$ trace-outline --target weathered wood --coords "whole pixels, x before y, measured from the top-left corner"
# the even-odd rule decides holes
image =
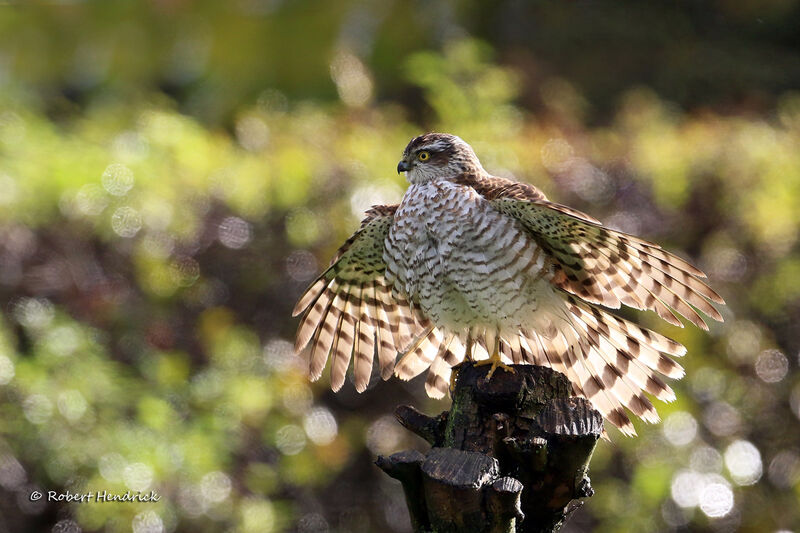
[[[427,531],[430,527],[425,499],[417,497],[422,493],[422,480],[421,467],[426,458],[421,452],[414,450],[408,450],[393,454],[388,458],[380,455],[375,463],[390,476],[400,481],[403,487],[412,525],[413,531]]]
[[[499,465],[496,459],[480,453],[463,451],[450,448],[432,448],[422,466],[424,497],[428,506],[431,529],[439,533],[457,533],[461,531],[472,531],[472,525],[486,521],[483,503],[483,488],[492,484],[499,474]]]
[[[435,447],[443,444],[444,427],[447,421],[447,412],[441,413],[438,417],[432,418],[422,413],[410,406],[403,405],[398,407],[395,412],[395,416],[402,425],[408,429],[421,437]]]
[[[602,431],[602,417],[585,399],[572,397],[570,384],[564,376],[548,368],[515,364],[515,373],[498,371],[487,381],[488,367],[465,364],[460,367],[454,391],[452,410],[431,418],[408,406],[399,407],[395,414],[405,427],[427,440],[433,447],[425,456],[396,454],[387,459],[379,456],[377,465],[403,483],[415,533],[536,533],[557,531],[576,504],[572,500],[593,495],[587,473],[590,456]]]
[[[524,518],[524,514],[521,509],[521,494],[523,490],[523,484],[514,478],[506,476],[496,479],[487,493],[488,511],[492,525],[488,532],[493,533],[513,533],[516,528],[516,523]]]

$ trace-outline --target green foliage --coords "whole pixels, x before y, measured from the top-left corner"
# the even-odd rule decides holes
[[[616,227],[650,238],[698,263],[728,301],[725,324],[706,333],[662,325],[651,313],[636,318],[687,345],[687,377],[676,385],[678,402],[658,406],[664,425],[638,428],[642,437],[600,444],[590,469],[596,494],[573,520],[575,528],[597,531],[657,531],[672,528],[766,531],[798,527],[800,456],[790,435],[799,422],[800,394],[796,360],[800,265],[800,95],[787,92],[761,113],[687,112],[651,89],[634,86],[603,106],[613,109],[607,121],[589,121],[595,106],[579,82],[498,64],[510,51],[475,39],[445,40],[444,45],[405,55],[423,45],[400,39],[398,19],[422,36],[434,16],[414,24],[408,13],[368,11],[378,33],[374,70],[350,33],[334,46],[333,26],[361,12],[302,3],[249,17],[209,3],[196,21],[177,11],[169,21],[134,3],[119,9],[87,2],[86,43],[107,42],[109,49],[73,45],[78,35],[47,11],[3,11],[4,49],[31,72],[0,86],[0,305],[0,478],[10,530],[24,530],[73,519],[84,531],[407,531],[398,489],[368,468],[370,456],[416,445],[387,416],[401,401],[436,410],[443,406],[425,399],[420,384],[379,383],[358,398],[349,382],[338,396],[306,381],[302,359],[293,356],[291,307],[305,284],[321,269],[370,204],[398,202],[406,184],[393,171],[405,143],[423,127],[458,134],[473,145],[489,171],[536,184],[556,200],[584,210]],[[32,489],[67,491],[157,491],[159,503],[30,503]],[[189,76],[175,103],[135,79]],[[89,83],[78,103],[50,94],[41,87],[55,78]],[[152,30],[174,25],[177,39],[148,39]],[[729,513],[716,518],[714,505],[730,493],[734,499]],[[294,47],[298,33],[318,35]],[[423,95],[422,101],[397,95],[404,90]],[[255,50],[264,50],[264,63],[254,67]],[[107,73],[92,83],[90,66]],[[120,24],[122,11],[141,24]],[[693,486],[708,492],[681,499]],[[253,9],[269,9],[259,2],[242,2]],[[186,58],[206,61],[205,71]],[[55,53],[62,40],[69,53]]]
[[[491,65],[491,49],[484,43],[473,41],[456,41],[446,45],[443,53],[423,52],[414,55],[408,60],[406,68],[409,80],[424,89],[427,101],[436,113],[436,123],[446,125],[453,124],[472,131],[487,131],[495,133],[506,131],[520,112],[510,105],[519,92],[517,78],[511,70]]]

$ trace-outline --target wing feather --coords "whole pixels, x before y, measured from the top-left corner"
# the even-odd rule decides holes
[[[657,245],[634,236],[604,227],[596,220],[582,212],[548,201],[539,189],[500,178],[466,174],[457,181],[472,187],[500,211],[517,220],[553,259],[553,284],[591,303],[617,309],[622,304],[636,308],[655,311],[661,318],[677,326],[682,325],[678,313],[703,329],[709,329],[696,309],[715,320],[722,321],[722,316],[710,303],[723,304],[724,300],[700,279],[706,275],[682,258],[663,250]]]
[[[604,227],[600,222],[582,212],[551,202],[536,188],[500,178],[468,174],[459,178],[458,182],[472,187],[498,210],[517,221],[548,255],[551,268],[550,279],[563,303],[553,308],[534,327],[526,327],[513,334],[504,333],[499,343],[502,356],[510,361],[549,366],[568,376],[576,393],[589,399],[604,416],[626,434],[636,434],[625,409],[650,422],[658,422],[658,416],[646,392],[664,401],[675,400],[674,392],[660,377],[681,378],[685,371],[672,357],[685,355],[685,348],[675,341],[617,317],[600,307],[618,308],[623,305],[642,310],[651,310],[667,322],[682,327],[681,316],[701,328],[708,329],[705,317],[722,322],[723,318],[713,304],[724,304],[723,298],[704,282],[705,274],[685,260],[643,239]]]
[[[439,353],[439,349],[442,344],[442,337],[440,331],[430,324],[408,347],[403,354],[395,369],[395,375],[404,380],[409,380],[418,375],[428,368]]]
[[[384,288],[376,281],[373,285],[373,296],[371,312],[372,319],[376,326],[376,340],[379,365],[382,379],[387,380],[392,375],[397,352],[391,331],[388,317],[382,301],[379,297],[380,292]]]
[[[354,364],[355,387],[358,392],[363,392],[367,388],[372,374],[372,370],[375,348],[376,331],[369,313],[369,302],[364,300],[368,297],[370,286],[361,292],[361,304],[358,315],[359,319],[355,327]]]
[[[536,323],[508,333],[483,324],[469,330],[474,359],[485,358],[496,344],[504,362],[544,365],[568,376],[575,394],[585,397],[612,423],[628,436],[636,433],[626,409],[650,423],[659,419],[647,393],[667,402],[675,399],[674,392],[660,377],[682,378],[684,370],[672,357],[685,355],[685,347],[668,338],[618,317],[599,306],[616,309],[623,305],[642,310],[651,310],[670,323],[683,327],[680,316],[707,330],[703,315],[719,322],[724,318],[714,306],[725,301],[702,280],[706,275],[689,262],[645,240],[606,227],[585,213],[547,200],[544,194],[533,186],[490,176],[463,174],[454,182],[471,186],[496,209],[517,221],[548,255],[549,275],[558,303],[539,314]],[[310,343],[309,370],[312,380],[320,377],[329,357],[331,361],[331,387],[337,391],[343,384],[352,358],[357,391],[367,389],[376,356],[383,380],[394,374],[408,380],[428,369],[425,389],[434,399],[446,395],[452,366],[464,359],[465,349],[461,333],[445,333],[428,320],[412,300],[386,279],[383,252],[397,206],[377,206],[369,211],[359,230],[341,247],[328,269],[304,292],[294,309],[294,315],[302,314],[295,347],[298,352]]]
[[[451,346],[455,337],[451,335],[440,343],[439,350],[429,368],[425,384],[425,388],[428,395],[433,398],[441,398],[449,392],[450,377],[452,372],[451,366],[458,357],[451,351]]]
[[[354,346],[355,337],[354,333],[356,321],[353,312],[353,305],[354,293],[345,293],[344,300],[344,306],[340,314],[337,327],[335,332],[330,354],[331,362],[331,386],[332,390],[336,391],[340,390],[344,383],[347,369],[349,365]]]
[[[385,380],[392,374],[397,354],[403,350],[428,327],[427,321],[413,310],[410,303],[403,293],[390,286],[385,276],[386,265],[383,260],[385,241],[393,222],[397,205],[389,206],[375,206],[369,210],[358,231],[347,240],[337,253],[330,265],[309,287],[299,299],[293,311],[294,315],[302,315],[296,338],[295,350],[299,353],[310,343],[309,374],[312,380],[319,379],[328,360],[331,359],[331,385],[334,390],[341,388],[352,359],[357,390],[364,391],[369,381],[376,351],[382,376]]]

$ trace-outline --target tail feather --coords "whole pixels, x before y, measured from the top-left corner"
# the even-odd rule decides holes
[[[597,378],[598,385],[605,393],[609,404],[615,409],[626,407],[636,415],[648,421],[658,421],[658,416],[654,408],[638,387],[630,383],[621,370],[612,363],[606,360],[599,344],[593,342],[591,338],[584,337],[581,331],[575,331],[582,336],[581,347],[582,359],[590,373]],[[572,323],[573,327],[579,328],[580,324],[573,318]]]
[[[444,397],[449,391],[449,383],[452,370],[451,365],[446,362],[449,357],[446,353],[449,349],[449,343],[442,343],[439,352],[431,365],[426,378],[425,387],[428,396],[437,399]]]
[[[568,370],[576,376],[582,393],[595,407],[599,411],[624,433],[631,436],[636,434],[633,425],[625,412],[624,405],[611,389],[612,384],[607,384],[603,379],[603,373],[594,365],[594,360],[597,356],[590,347],[588,339],[581,335],[576,326],[565,311],[562,329],[567,345],[565,351],[568,357]]]
[[[588,304],[575,303],[570,307],[570,311],[585,323],[593,327],[593,332],[606,339],[615,347],[624,354],[628,354],[628,359],[636,361],[671,378],[678,379],[684,375],[684,369],[667,355],[675,355],[684,353],[685,349],[673,340],[668,344],[664,343],[652,332],[634,325],[617,317]]]
[[[418,375],[430,367],[439,352],[439,349],[442,344],[442,335],[440,331],[432,326],[430,326],[410,344],[395,367],[395,375],[404,380],[409,380]]]
[[[504,354],[514,364],[520,364],[524,361],[523,357],[520,334],[517,332],[507,338],[501,339],[501,349]]]
[[[665,355],[668,349],[681,353],[676,347],[684,348],[676,342],[666,339],[671,343],[664,343],[653,333],[627,322],[620,318],[587,305],[581,306],[572,306],[570,310],[585,330],[587,335],[610,365],[622,372],[631,383],[640,390],[644,390],[662,401],[673,401],[676,397],[671,388],[662,381],[654,371],[628,351],[629,342],[625,336],[626,329],[632,326],[638,331],[636,335],[643,342],[647,342],[648,332],[654,341],[650,346],[663,353],[658,358],[670,359]]]
[[[646,392],[664,401],[675,400],[674,391],[660,379],[659,374],[677,378],[683,376],[683,369],[668,355],[683,355],[686,351],[679,343],[619,318],[593,305],[580,301],[566,294],[564,309],[554,311],[550,322],[558,331],[560,335],[547,337],[531,330],[521,330],[520,356],[528,363],[549,366],[567,376],[573,384],[576,394],[587,398],[602,414],[625,434],[634,435],[635,430],[624,410],[627,409],[647,422],[658,422],[659,417]]]
[[[556,305],[538,317],[535,326],[512,332],[500,332],[499,349],[502,360],[516,364],[534,364],[549,367],[565,375],[571,383],[575,394],[587,398],[600,413],[625,434],[632,436],[637,433],[628,415],[628,410],[648,423],[659,422],[659,417],[647,393],[663,401],[674,401],[675,394],[659,375],[680,378],[684,370],[669,356],[682,356],[686,349],[675,341],[622,319],[594,305],[581,301],[569,294],[561,293]],[[438,330],[433,329],[423,338],[417,339],[397,365],[396,374],[406,380],[429,368],[425,388],[432,397],[441,397],[446,393],[451,365],[462,358],[464,351],[458,336],[442,338]],[[492,340],[486,331],[474,332],[474,359],[482,359],[488,356],[487,347]]]
[[[660,419],[646,392],[663,401],[674,401],[674,392],[660,377],[681,378],[685,371],[669,356],[683,356],[686,351],[682,345],[666,337],[620,318],[593,304],[585,302],[566,292],[558,291],[537,314],[533,325],[514,331],[501,331],[497,338],[495,329],[473,330],[473,358],[485,359],[493,349],[495,337],[502,358],[506,363],[548,366],[568,376],[575,394],[587,398],[602,415],[627,435],[637,434],[626,409],[649,423]],[[439,398],[447,394],[452,366],[463,360],[466,351],[462,336],[438,329],[416,308],[392,305],[388,288],[378,281],[347,292],[337,290],[336,281],[315,286],[313,297],[304,302],[305,310],[298,333],[298,345],[311,344],[309,371],[313,380],[320,376],[327,360],[331,358],[331,385],[334,390],[342,388],[349,363],[353,360],[356,390],[363,391],[368,386],[374,357],[378,358],[384,380],[393,373],[406,381],[428,369],[425,387],[430,397]],[[653,295],[639,284],[640,296]],[[680,304],[667,302],[680,311]],[[395,357],[399,352],[400,359],[395,366]]]
[[[589,348],[586,359],[605,386],[614,396],[619,401],[619,405],[626,407],[636,415],[648,422],[654,423],[660,420],[654,406],[644,394],[641,387],[637,386],[633,380],[610,360],[600,344],[596,344],[589,338]]]

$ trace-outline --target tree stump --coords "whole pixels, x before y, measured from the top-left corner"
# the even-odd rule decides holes
[[[558,531],[568,515],[582,503],[572,501],[593,495],[587,473],[589,460],[602,430],[603,418],[585,399],[572,396],[571,387],[565,376],[548,368],[528,365],[514,365],[514,374],[498,369],[490,380],[486,379],[489,367],[465,363],[459,368],[451,410],[431,418],[408,406],[399,406],[395,414],[400,423],[429,442],[432,448],[425,454],[413,450],[378,457],[376,464],[389,475],[401,481],[415,533],[533,533]]]

